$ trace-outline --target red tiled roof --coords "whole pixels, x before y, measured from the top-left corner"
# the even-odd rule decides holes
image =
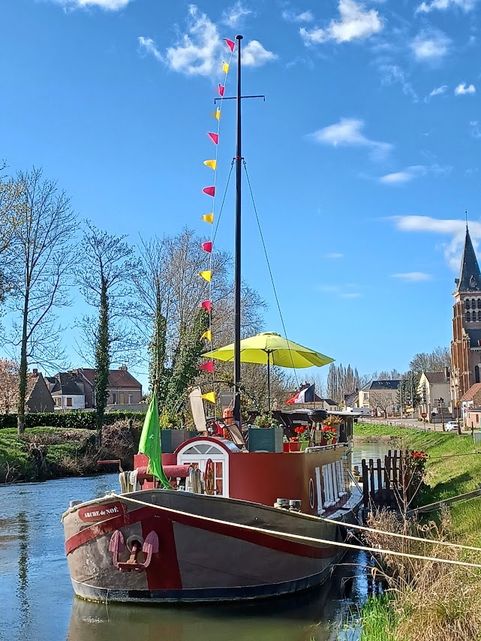
[[[141,388],[141,383],[136,379],[126,369],[121,369],[117,370],[110,370],[109,373],[108,386],[111,388],[124,388],[128,389],[137,388]],[[81,368],[80,371],[93,386],[95,379],[95,369],[87,368]]]
[[[463,401],[472,401],[480,392],[481,394],[481,383],[475,383],[469,388],[461,398],[460,400]]]

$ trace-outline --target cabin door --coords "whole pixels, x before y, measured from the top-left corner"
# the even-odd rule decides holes
[[[214,470],[214,477],[215,495],[229,497],[229,463],[227,451],[210,442],[207,443],[197,442],[188,445],[184,448],[180,450],[177,456],[177,463],[180,465],[191,465],[201,470],[202,477],[204,477],[208,459],[213,462]]]

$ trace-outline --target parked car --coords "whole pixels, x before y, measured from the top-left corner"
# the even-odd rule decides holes
[[[445,431],[449,432],[452,431],[457,431],[458,429],[458,425],[456,421],[448,421],[445,425]]]

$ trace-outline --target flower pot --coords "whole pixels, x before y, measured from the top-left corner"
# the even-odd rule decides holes
[[[289,451],[291,452],[295,452],[300,451],[300,445],[302,445],[298,442],[290,442],[289,445]]]
[[[279,452],[283,451],[283,429],[280,427],[260,427],[250,426],[248,432],[248,447],[250,452],[258,451],[271,452]]]
[[[290,443],[286,442],[288,443],[283,443],[283,452],[289,452],[290,450]]]

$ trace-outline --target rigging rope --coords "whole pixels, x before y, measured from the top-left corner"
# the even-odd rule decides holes
[[[297,374],[297,370],[294,366],[294,363],[286,328],[278,296],[270,263],[266,245],[255,200],[254,197],[245,159],[243,159],[243,163],[252,203],[264,253],[273,290],[279,314],[285,337],[288,341],[289,351],[290,354],[297,386],[299,386],[299,380]]]
[[[112,492],[109,496],[132,503],[174,514],[221,525],[225,525],[245,530],[257,532],[291,540],[297,540],[307,542],[324,544],[330,546],[363,551],[379,554],[390,555],[401,557],[447,564],[452,565],[481,569],[481,563],[474,563],[449,559],[407,553],[359,545],[355,545],[340,541],[336,541],[314,537],[283,532],[252,526],[199,515],[171,508],[160,506]],[[336,525],[341,524],[336,521]]]

